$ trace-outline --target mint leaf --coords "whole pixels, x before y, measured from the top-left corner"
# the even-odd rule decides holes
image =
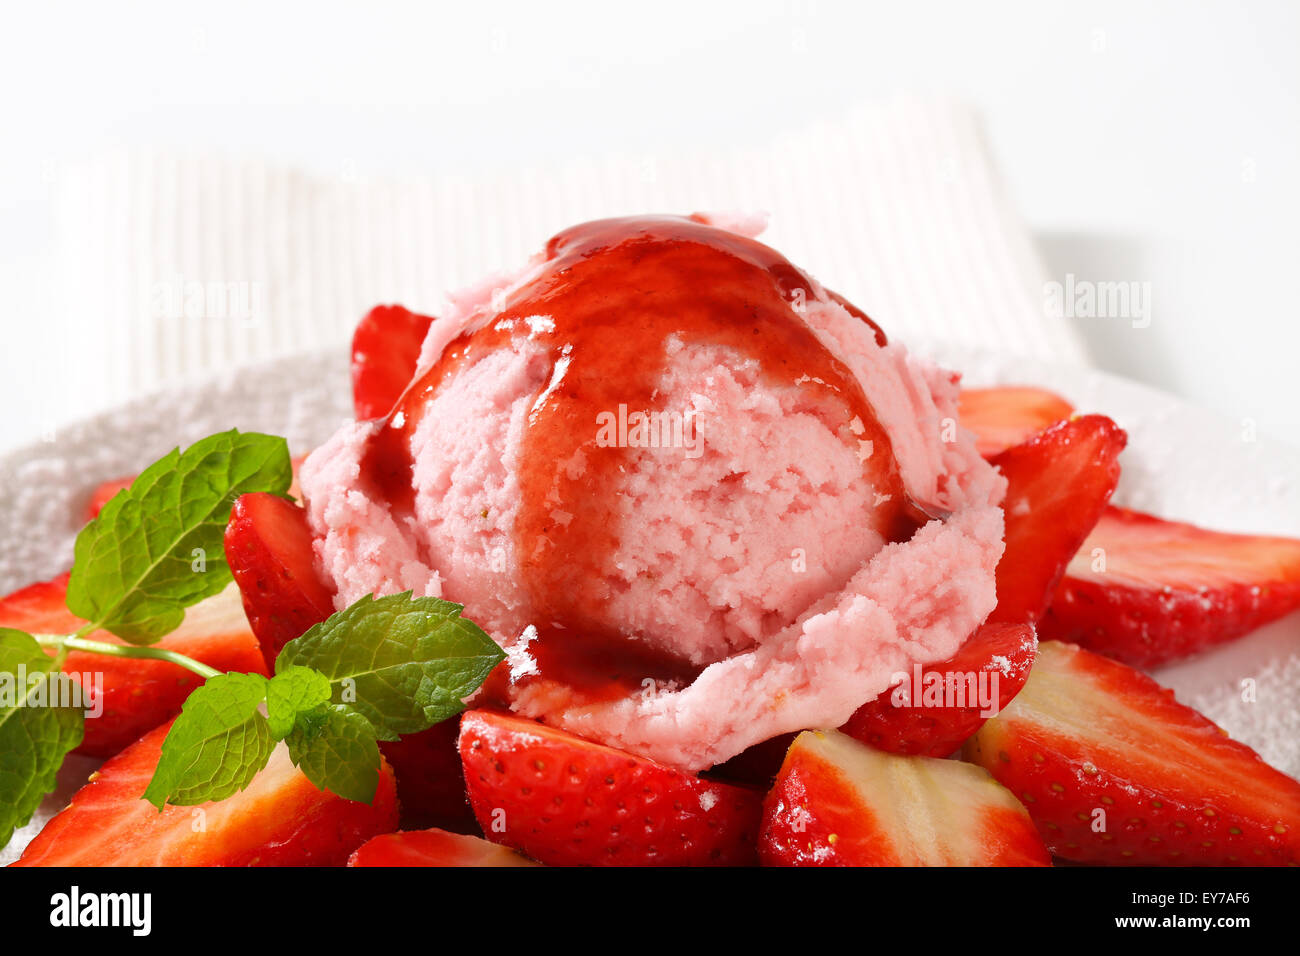
[[[156,771],[143,796],[161,811],[165,804],[192,805],[221,800],[245,788],[268,761],[275,744],[267,722],[258,709],[267,694],[268,679],[258,674],[231,673],[210,678],[190,695],[164,740]]]
[[[377,789],[380,764],[380,756],[374,728],[365,717],[345,705],[326,704],[314,711],[303,714],[286,740],[291,759],[319,789],[328,790],[347,799],[369,804],[373,801]]]
[[[268,725],[275,740],[281,740],[290,734],[301,715],[311,712],[330,699],[331,687],[329,680],[321,674],[306,667],[294,666],[276,674],[270,681],[266,693]]]
[[[17,630],[0,627],[0,848],[7,844],[15,828],[28,822],[46,793],[54,790],[57,772],[67,754],[82,741],[85,714],[77,708],[49,706],[57,697],[52,692],[56,686],[52,678],[54,663],[32,636]]]
[[[147,468],[125,491],[117,493],[76,539],[74,565],[67,591],[68,609],[89,622],[83,632],[102,627],[130,643],[151,644],[180,625],[185,608],[222,590],[232,580],[221,541],[233,502],[241,494],[254,491],[286,494],[293,478],[287,445],[283,438],[234,430],[204,438],[184,451],[174,450]]]
[[[378,598],[367,595],[287,644],[276,661],[277,673],[297,664],[320,672],[332,683],[332,701],[349,705],[370,721],[381,740],[420,731],[463,710],[463,699],[475,691],[505,654],[476,624],[459,616],[463,606],[432,598],[412,598],[410,592]]]
[[[292,760],[316,786],[351,800],[372,803],[377,788],[381,763],[378,742],[419,731],[462,710],[462,699],[475,691],[505,654],[478,626],[460,616],[462,607],[432,598],[413,598],[409,592],[377,599],[367,596],[291,641],[278,656],[274,677],[235,673],[213,676],[190,696],[164,742],[159,762],[144,797],[160,809],[166,804],[188,805],[224,799],[245,788],[267,763],[276,740],[284,739]]]

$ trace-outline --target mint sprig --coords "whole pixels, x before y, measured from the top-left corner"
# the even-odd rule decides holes
[[[54,789],[56,774],[67,754],[81,742],[84,729],[83,712],[75,707],[51,705],[56,699],[53,675],[56,663],[30,635],[14,629],[0,628],[0,847],[7,844],[15,828],[24,824],[30,819],[46,793]]]
[[[150,466],[126,489],[115,495],[77,537],[66,600],[70,611],[87,621],[74,635],[45,634],[33,636],[14,629],[0,629],[0,692],[8,685],[15,691],[0,703],[0,847],[7,843],[15,827],[27,823],[45,793],[54,789],[56,774],[67,754],[80,743],[84,732],[84,712],[53,700],[56,674],[70,651],[167,660],[207,678],[218,676],[216,670],[174,651],[140,645],[155,642],[183,622],[185,608],[224,589],[232,578],[221,543],[233,500],[247,491],[287,492],[293,477],[286,442],[280,437],[231,431],[207,437],[182,452],[176,449]],[[214,762],[211,752],[235,745],[233,736],[195,755],[176,787],[181,793]],[[85,635],[103,628],[132,643],[123,645],[87,640]],[[204,781],[212,793],[243,780],[238,776]]]
[[[505,654],[479,627],[461,617],[461,606],[406,594],[361,600],[309,630],[281,651],[274,676],[220,672],[174,651],[150,646],[182,623],[186,608],[221,591],[232,578],[223,550],[224,529],[235,498],[249,492],[287,493],[293,473],[283,438],[229,430],[162,457],[113,498],[78,536],[66,603],[86,624],[73,635],[36,635],[0,628],[0,689],[27,674],[20,695],[8,700],[0,692],[0,847],[32,816],[66,756],[83,739],[83,711],[50,704],[48,690],[69,651],[163,660],[185,667],[206,680],[186,701],[166,737],[156,770],[143,796],[160,809],[167,804],[191,805],[224,799],[244,789],[266,765],[276,745],[283,741],[292,760],[316,786],[362,802],[373,802],[381,765],[378,742],[425,729],[457,713]],[[87,639],[92,630],[108,630],[129,643],[115,644]]]
[[[133,644],[152,644],[181,624],[185,608],[221,591],[232,579],[222,548],[223,532],[235,499],[243,493],[258,491],[285,495],[292,481],[292,469],[286,442],[278,437],[233,430],[204,438],[182,452],[176,449],[150,466],[127,489],[115,495],[77,537],[67,595],[68,609],[88,622],[79,635],[102,628]]]
[[[368,804],[376,793],[380,763],[378,741],[418,732],[461,711],[464,698],[474,693],[505,654],[478,626],[460,616],[463,607],[434,598],[415,598],[408,592],[377,599],[367,596],[308,630],[281,650],[272,679],[234,673],[211,678],[190,697],[167,735],[159,764],[144,796],[161,810],[165,804],[191,805],[224,798],[243,788],[269,760],[273,742],[284,740],[292,760],[317,787]]]

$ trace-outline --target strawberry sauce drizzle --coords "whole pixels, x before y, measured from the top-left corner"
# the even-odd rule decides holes
[[[620,492],[629,449],[597,445],[598,415],[619,409],[684,412],[661,408],[656,392],[665,365],[667,340],[675,335],[688,344],[725,346],[756,360],[764,377],[775,385],[797,386],[846,409],[840,432],[847,442],[871,441],[870,466],[879,491],[892,495],[872,516],[861,516],[894,541],[908,538],[917,525],[902,488],[889,440],[852,373],[825,348],[795,309],[815,295],[812,280],[770,247],[693,218],[643,217],[594,221],[571,228],[550,239],[540,273],[508,296],[500,313],[486,314],[451,343],[433,367],[413,381],[370,441],[362,458],[362,477],[399,517],[414,512],[410,441],[431,395],[455,369],[522,338],[546,347],[555,370],[532,407],[519,456],[520,510],[513,536],[539,636],[528,647],[538,663],[540,679],[562,683],[588,701],[617,698],[640,689],[645,678],[689,684],[702,668],[655,649],[608,625],[602,610],[611,593],[606,571],[608,556],[617,549],[622,507]],[[885,335],[866,315],[834,293],[827,294],[872,327],[881,345]],[[523,321],[540,315],[553,321],[553,328]],[[854,417],[862,424],[859,434],[849,431]]]

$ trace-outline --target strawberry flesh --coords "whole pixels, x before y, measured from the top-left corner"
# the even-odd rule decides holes
[[[1051,860],[1028,815],[1014,797],[982,770],[952,760],[888,754],[863,745],[836,731],[802,733],[794,742],[766,803],[760,843],[761,862],[774,866],[1047,866]]]
[[[1064,859],[1085,863],[1151,865],[1279,865],[1300,862],[1300,783],[1267,765],[1251,748],[1232,740],[1211,721],[1175,700],[1173,693],[1136,670],[1073,645],[1046,640],[1025,687],[1005,711],[985,724],[964,748],[964,758],[983,767],[1022,800],[1051,850]]]
[[[745,865],[755,863],[755,837],[761,812],[761,795],[752,790],[700,778],[514,715],[475,710],[462,716],[460,748],[471,805],[485,835],[547,865]]]
[[[989,712],[1002,710],[1023,686],[1035,658],[1037,643],[1033,626],[1025,624],[987,624],[976,630],[952,659],[923,667],[921,674],[921,700],[915,699],[915,680],[909,677],[858,709],[840,730],[861,742],[892,753],[944,757],[953,754],[988,718]],[[937,707],[926,699],[927,687],[950,687],[960,695],[944,695]],[[989,705],[980,704],[981,687]]]
[[[433,319],[410,311],[399,305],[381,305],[373,308],[358,324],[352,342],[351,363],[355,414],[358,422],[387,415],[414,376],[423,343]]]
[[[304,508],[292,502],[268,493],[243,494],[234,504],[224,538],[225,554],[241,594],[249,623],[261,643],[268,671],[273,671],[275,659],[284,645],[334,613],[333,592],[316,573],[311,533]]]
[[[434,829],[404,831],[380,835],[366,842],[353,853],[346,864],[350,867],[492,867],[535,866],[533,862],[507,848],[474,836]]]
[[[1300,608],[1300,540],[1220,533],[1110,506],[1071,561],[1042,623],[1043,637],[1073,642],[1139,668],[1155,667],[1232,640]]]
[[[1056,424],[1022,444],[1010,448],[992,459],[1010,483],[1003,504],[1005,519],[1005,550],[996,572],[998,605],[989,620],[996,622],[1035,624],[1043,616],[1056,586],[1069,563],[1101,515],[1118,482],[1120,471],[1118,457],[1127,442],[1126,433],[1105,416],[1089,415]]]
[[[1002,387],[962,389],[959,400],[959,418],[961,425],[975,434],[977,449],[986,459],[1027,440],[1051,425],[1069,418],[1074,412],[1073,407],[1061,397],[1042,388],[1003,386]]]

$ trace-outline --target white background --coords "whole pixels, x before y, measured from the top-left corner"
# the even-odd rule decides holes
[[[41,319],[15,289],[50,244],[49,195],[60,166],[124,144],[271,157],[327,175],[475,170],[596,153],[761,142],[777,131],[898,91],[956,93],[982,109],[993,151],[1017,205],[1036,235],[1053,276],[1152,283],[1153,323],[1143,331],[1112,320],[1079,320],[1097,365],[1158,385],[1300,444],[1296,359],[1300,352],[1300,317],[1294,285],[1300,254],[1300,6],[1289,3],[834,3],[830,2],[597,4],[451,4],[219,4],[183,11],[175,4],[8,4],[0,40],[0,273],[6,370],[42,344]],[[33,436],[29,423],[10,420],[0,433],[3,444]]]

